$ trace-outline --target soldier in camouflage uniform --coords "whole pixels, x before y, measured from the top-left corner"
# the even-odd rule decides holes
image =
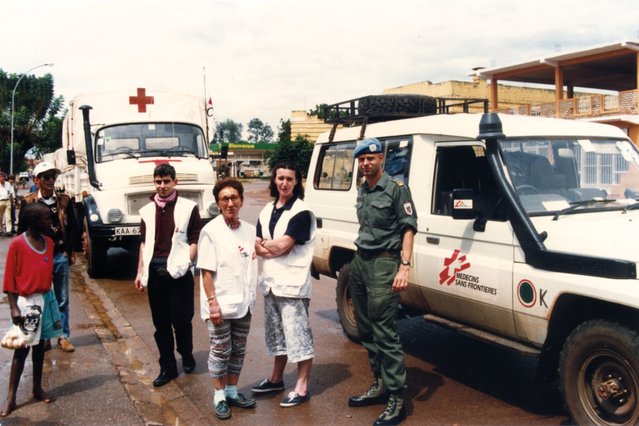
[[[407,288],[414,235],[417,230],[417,219],[409,188],[401,181],[393,179],[382,170],[383,154],[381,143],[375,138],[368,138],[359,143],[353,152],[365,181],[359,189],[356,207],[360,229],[355,243],[358,249],[350,267],[350,288],[352,300],[355,309],[359,336],[363,345],[367,349],[369,361],[374,377],[372,387],[362,395],[354,396],[349,399],[349,406],[355,407],[386,403],[386,409],[372,425],[397,425],[406,417],[402,396],[406,378],[403,350],[396,327],[399,293]]]

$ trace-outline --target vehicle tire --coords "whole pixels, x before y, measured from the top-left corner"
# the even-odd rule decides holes
[[[591,424],[600,425],[636,425],[639,421],[639,337],[637,332],[611,321],[598,319],[588,321],[580,325],[573,331],[565,342],[559,360],[559,374],[561,390],[567,407],[574,422],[581,425]]]
[[[359,342],[359,337],[358,333],[354,307],[351,300],[349,280],[350,263],[346,263],[340,270],[338,274],[336,290],[336,302],[339,319],[343,329],[348,338],[355,342]]]
[[[107,248],[104,246],[94,241],[91,237],[86,217],[83,222],[83,227],[84,249],[86,258],[88,275],[92,278],[98,278],[103,276],[106,270],[107,256]]]
[[[358,107],[360,115],[374,115],[387,113],[392,114],[402,113],[411,114],[435,114],[437,110],[437,102],[435,98],[423,95],[400,95],[394,94],[392,95],[377,95],[365,97],[359,100]]]

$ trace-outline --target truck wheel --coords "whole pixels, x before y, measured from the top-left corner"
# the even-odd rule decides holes
[[[88,275],[92,278],[98,278],[104,275],[107,259],[107,248],[94,241],[91,237],[86,218],[84,219],[83,228],[84,248],[87,264],[87,269]]]
[[[350,263],[347,263],[340,269],[337,280],[336,293],[336,298],[337,310],[341,325],[347,337],[353,341],[358,342],[359,338],[354,308],[351,300],[349,280]]]
[[[580,325],[573,331],[564,344],[559,361],[559,371],[561,390],[572,419],[578,424],[615,425],[636,425],[639,421],[639,337],[636,332],[618,324],[607,320],[590,320]]]

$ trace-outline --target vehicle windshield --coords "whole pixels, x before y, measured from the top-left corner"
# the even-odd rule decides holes
[[[500,141],[503,158],[512,183],[526,211],[531,215],[575,213],[628,208],[639,200],[639,151],[629,140],[597,139],[518,139]]]
[[[96,162],[106,162],[126,158],[154,157],[195,156],[199,158],[208,158],[208,151],[202,130],[194,125],[179,123],[136,123],[111,126],[100,129],[96,135]]]

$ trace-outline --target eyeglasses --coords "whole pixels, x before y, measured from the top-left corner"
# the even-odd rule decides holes
[[[227,204],[231,201],[233,201],[235,203],[237,202],[242,198],[236,195],[231,195],[233,196],[227,196],[219,198],[219,201],[222,203]]]
[[[44,174],[40,175],[40,179],[43,180],[53,180],[56,178],[56,174],[54,173],[46,173],[48,174]]]

